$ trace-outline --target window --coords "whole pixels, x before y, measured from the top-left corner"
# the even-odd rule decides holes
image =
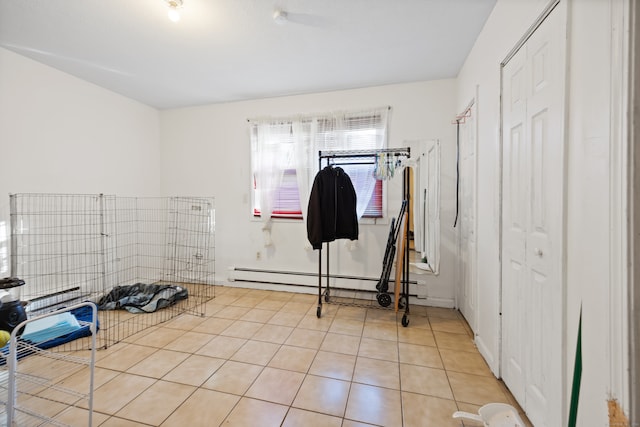
[[[315,117],[296,117],[288,119],[276,119],[251,122],[250,127],[252,154],[253,204],[253,215],[265,218],[262,212],[269,212],[268,218],[276,217],[302,219],[306,210],[310,188],[318,168],[318,154],[319,150],[366,149],[383,148],[386,144],[387,108],[370,111],[353,113],[331,114]],[[361,161],[341,166],[350,177],[357,192],[359,217],[372,218],[381,218],[383,214],[383,185],[373,177],[374,164],[370,161]]]

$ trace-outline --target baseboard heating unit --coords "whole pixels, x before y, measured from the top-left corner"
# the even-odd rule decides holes
[[[318,286],[318,277],[317,273],[294,271],[261,269],[241,267],[230,267],[228,273],[228,280],[231,282],[241,282],[254,283],[266,285],[289,286],[299,287],[299,291],[304,292],[312,293],[316,291]],[[374,296],[377,292],[375,285],[379,281],[379,277],[372,277],[348,275],[332,274],[329,277],[332,290],[340,291],[361,293],[363,298],[370,299],[372,293]],[[417,280],[410,280],[409,283],[413,288],[409,296],[420,298],[426,298],[426,284],[418,282]],[[327,281],[327,276],[323,275],[322,281]],[[391,287],[393,290],[393,282],[390,282]]]

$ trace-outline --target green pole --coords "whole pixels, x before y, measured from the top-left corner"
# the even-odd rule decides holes
[[[581,327],[582,319],[582,308],[581,306],[580,313],[575,358],[573,380],[572,385],[570,409],[568,427],[576,427],[579,397],[582,369]]]

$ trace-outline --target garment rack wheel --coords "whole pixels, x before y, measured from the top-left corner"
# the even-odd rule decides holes
[[[388,307],[391,303],[392,301],[390,295],[386,293],[379,293],[377,296],[377,300],[380,306],[384,307]]]
[[[402,325],[403,327],[407,327],[409,324],[409,318],[407,313],[405,313],[402,318]]]
[[[322,307],[320,303],[317,308],[317,318],[321,318]]]

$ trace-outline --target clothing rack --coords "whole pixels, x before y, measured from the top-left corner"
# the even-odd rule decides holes
[[[380,154],[400,158],[410,158],[410,147],[402,148],[376,149],[357,150],[319,151],[318,160],[318,170],[321,171],[325,160],[327,166],[333,165],[364,164],[373,164]],[[408,232],[405,232],[403,241],[404,249],[402,256],[402,271],[401,288],[399,292],[396,290],[396,302],[395,307],[396,311],[404,305],[404,313],[402,319],[402,324],[405,328],[409,323],[409,245],[410,237]],[[322,278],[322,248],[319,249],[318,261],[318,298],[317,317],[321,318],[323,298],[326,303],[331,303],[330,270],[330,242],[326,242],[326,287],[323,292]],[[409,170],[406,166],[403,171],[403,181],[402,185],[403,203],[407,205],[406,214],[406,226],[408,231],[410,220],[410,209],[408,209],[410,198],[410,181]],[[355,161],[355,159],[371,159],[371,162]],[[342,305],[358,305],[339,302]],[[351,158],[354,162],[348,162]],[[401,221],[402,217],[396,220]]]

